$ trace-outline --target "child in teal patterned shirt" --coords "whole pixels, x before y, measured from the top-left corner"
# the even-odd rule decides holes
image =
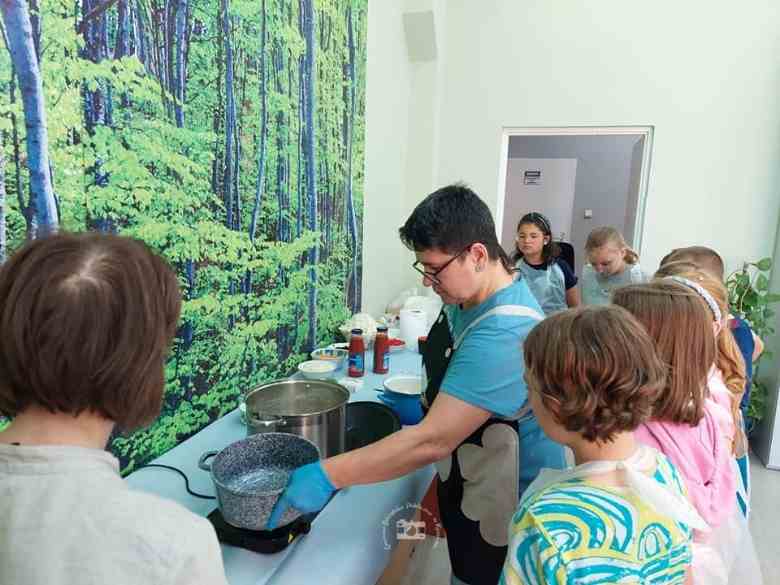
[[[542,428],[549,437],[572,448],[577,466],[567,471],[544,470],[524,494],[509,529],[509,549],[502,576],[501,585],[646,583],[683,584],[689,582],[692,529],[707,530],[707,526],[687,499],[684,484],[672,464],[661,453],[635,442],[632,431],[650,416],[652,406],[665,384],[665,369],[643,327],[629,313],[616,305],[569,310],[549,317],[534,328],[523,345],[530,403]]]

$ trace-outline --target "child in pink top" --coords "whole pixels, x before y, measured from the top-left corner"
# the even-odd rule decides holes
[[[715,362],[710,370],[707,382],[708,392],[706,398],[707,407],[714,415],[735,458],[734,466],[737,460],[747,456],[747,442],[740,408],[747,379],[746,368],[740,349],[728,326],[729,315],[728,292],[722,281],[692,262],[682,260],[663,263],[655,275],[658,278],[677,276],[697,284],[711,297],[710,302],[716,303],[719,314],[719,320],[714,319],[715,332],[717,350]],[[747,494],[740,489],[740,496],[744,497],[744,503],[747,508]],[[742,484],[738,482],[740,488]]]
[[[729,391],[714,364],[718,356],[716,340],[722,326],[722,313],[715,299],[699,284],[686,278],[671,276],[646,284],[623,287],[614,293],[613,303],[628,309],[647,329],[656,344],[656,351],[669,367],[669,378],[665,392],[654,407],[653,417],[634,432],[637,440],[659,450],[673,462],[685,480],[690,499],[699,513],[711,527],[709,532],[696,532],[694,537],[693,583],[722,584],[733,582],[761,583],[761,576],[751,537],[736,502],[737,475],[733,460],[733,439],[736,428],[728,408],[736,403],[728,395]],[[746,581],[733,581],[745,577]]]
[[[646,328],[655,342],[658,353],[670,369],[666,391],[655,407],[652,420],[637,428],[636,435],[640,441],[656,448],[672,460],[685,479],[689,494],[698,512],[713,529],[733,512],[736,502],[736,479],[731,462],[731,450],[720,429],[716,416],[706,404],[708,376],[717,354],[712,311],[696,290],[670,279],[659,279],[647,284],[626,286],[614,292],[613,303],[628,309]]]
[[[700,422],[694,426],[655,419],[640,425],[635,432],[635,436],[639,442],[654,447],[670,459],[684,478],[690,499],[701,516],[712,527],[718,526],[734,511],[736,503],[736,479],[732,465],[732,457],[715,416],[705,404]]]

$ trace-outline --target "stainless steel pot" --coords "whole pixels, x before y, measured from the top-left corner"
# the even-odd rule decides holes
[[[301,436],[313,442],[320,450],[324,457],[334,456],[344,452],[346,445],[346,407],[350,394],[344,387],[332,382],[312,380],[285,380],[270,383],[252,389],[245,397],[247,430],[248,435],[273,431],[289,433]]]

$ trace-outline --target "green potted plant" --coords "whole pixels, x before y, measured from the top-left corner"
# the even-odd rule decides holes
[[[776,314],[770,305],[780,302],[780,294],[775,294],[769,291],[769,272],[772,266],[772,258],[764,258],[757,262],[744,263],[742,268],[730,274],[726,280],[731,312],[747,321],[754,333],[764,341],[773,333],[772,317]],[[766,348],[754,364],[750,397],[748,405],[746,424],[749,432],[764,417],[766,409],[767,389],[758,379],[758,370],[762,362],[772,355]]]

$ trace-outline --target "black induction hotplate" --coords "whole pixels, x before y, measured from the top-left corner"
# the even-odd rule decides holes
[[[310,531],[311,523],[311,516],[301,517],[289,524],[270,531],[259,531],[234,527],[226,522],[217,507],[207,517],[214,527],[219,541],[229,545],[264,554],[272,554],[282,551],[300,535],[306,534]]]

